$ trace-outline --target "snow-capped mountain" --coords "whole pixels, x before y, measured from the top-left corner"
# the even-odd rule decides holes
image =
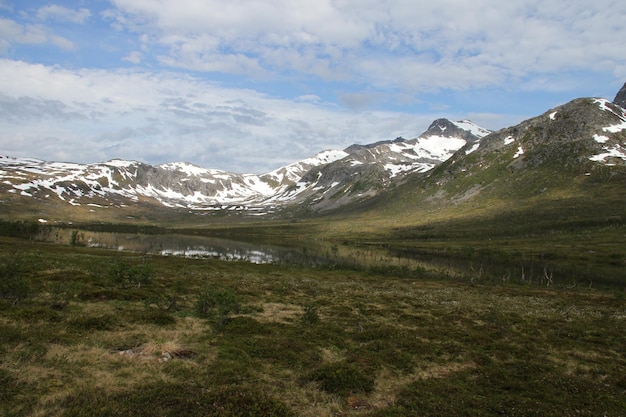
[[[6,157],[0,157],[0,186],[5,193],[49,202],[55,199],[77,206],[104,207],[124,206],[143,201],[155,201],[164,206],[200,210],[240,209],[258,213],[270,212],[278,207],[301,202],[324,192],[353,187],[355,178],[369,178],[370,182],[366,191],[352,196],[361,197],[382,189],[392,180],[409,172],[425,171],[442,162],[468,142],[474,142],[489,132],[468,121],[454,122],[439,118],[423,135],[411,140],[399,139],[368,145],[353,145],[345,150],[329,150],[261,175],[232,173],[213,169],[208,169],[184,162],[176,162],[153,166],[135,161],[115,160],[94,164],[64,163]]]
[[[434,121],[426,131],[416,138],[408,140],[400,138],[390,141],[383,141],[368,145],[352,145],[344,150],[348,155],[331,163],[318,165],[310,170],[293,186],[271,198],[271,201],[306,201],[306,208],[316,211],[332,209],[345,204],[374,196],[409,173],[428,171],[449,158],[459,149],[469,143],[475,143],[491,132],[468,121],[453,122],[447,119],[439,119]]]
[[[511,127],[492,133],[474,144],[468,143],[444,163],[429,172],[426,177],[418,179],[420,192],[421,209],[427,210],[426,205],[450,207],[460,203],[481,207],[509,204],[513,201],[533,201],[559,205],[564,211],[577,205],[573,201],[587,200],[592,204],[598,193],[603,194],[601,200],[621,199],[626,182],[626,110],[612,102],[599,98],[579,98]],[[614,207],[623,207],[623,200]]]
[[[37,209],[41,214],[63,212],[62,206],[86,207],[97,216],[99,208],[137,207],[146,204],[153,208],[178,208],[197,212],[235,210],[257,215],[270,213],[287,208],[318,212],[360,202],[407,184],[419,183],[422,190],[439,189],[429,198],[433,201],[454,191],[462,201],[506,179],[510,173],[516,173],[515,178],[507,180],[516,183],[530,175],[539,176],[536,166],[551,170],[554,179],[559,170],[570,169],[586,171],[579,175],[589,175],[598,167],[626,165],[626,110],[617,104],[623,95],[621,90],[614,102],[597,98],[581,98],[548,111],[544,114],[497,132],[491,132],[468,121],[435,120],[424,133],[413,139],[398,138],[365,145],[354,144],[343,150],[329,150],[261,175],[233,173],[177,162],[154,166],[135,161],[113,160],[96,164],[80,164],[0,157],[0,207]],[[523,186],[528,187],[536,180],[528,180]],[[457,184],[448,191],[445,184]],[[551,181],[549,174],[540,181]]]
[[[495,150],[507,154],[512,153],[512,159],[534,164],[543,163],[547,160],[554,162],[556,156],[565,160],[571,159],[570,164],[582,163],[583,158],[606,165],[624,165],[626,161],[626,109],[603,98],[580,98],[546,112],[538,117],[532,118],[512,127],[504,129],[491,135],[478,143],[464,148],[464,154],[491,152]],[[546,155],[548,151],[555,155]]]
[[[333,161],[346,155],[340,151],[324,151],[313,157],[287,166],[263,175],[237,174],[219,170],[203,168],[189,163],[177,162],[153,166],[134,161],[115,160],[94,164],[83,164],[48,162],[35,159],[23,159],[0,156],[0,175],[6,192],[41,199],[48,199],[54,196],[73,205],[88,204],[92,206],[126,204],[144,199],[154,199],[168,207],[185,207],[193,209],[217,209],[228,206],[259,203],[291,185],[312,167]]]

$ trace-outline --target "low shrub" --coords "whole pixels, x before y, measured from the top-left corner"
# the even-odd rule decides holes
[[[305,306],[304,305],[304,310],[302,315],[300,318],[300,323],[303,325],[314,325],[319,323],[320,319],[317,306],[310,304]]]
[[[328,393],[347,395],[355,393],[371,393],[374,388],[375,379],[353,364],[342,362],[323,365],[314,371],[309,375],[308,380],[319,383],[320,389]]]
[[[220,288],[216,286],[209,286],[199,296],[195,307],[196,313],[200,318],[213,319],[215,320],[218,326],[222,326],[227,322],[228,318],[231,313],[236,313],[238,309],[238,303],[235,295],[233,291],[228,289]]]
[[[151,265],[145,263],[137,265],[132,265],[124,260],[118,260],[109,268],[108,275],[112,282],[125,288],[132,287],[140,288],[142,286],[148,285],[151,283],[154,273]]]

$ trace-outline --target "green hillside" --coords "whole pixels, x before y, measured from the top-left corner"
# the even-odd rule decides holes
[[[626,283],[626,167],[623,160],[598,162],[590,159],[608,145],[626,143],[625,130],[611,134],[603,145],[594,140],[594,133],[621,121],[615,114],[602,108],[594,99],[579,99],[516,126],[485,137],[477,149],[463,148],[449,160],[427,173],[408,176],[403,183],[365,203],[344,208],[325,220],[324,231],[337,239],[356,244],[386,245],[417,257],[460,258],[493,275],[489,279],[528,279],[527,269],[534,268],[536,278],[566,282]]]

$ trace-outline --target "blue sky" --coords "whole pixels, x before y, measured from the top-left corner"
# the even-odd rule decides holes
[[[241,173],[263,173],[327,149],[342,149],[351,144],[420,135],[435,118],[468,119],[491,130],[507,127],[579,96],[596,96],[612,99],[626,79],[626,2],[609,0],[513,0],[506,2],[496,0],[249,0],[0,0],[0,155],[89,163],[123,157],[153,164],[180,161]]]

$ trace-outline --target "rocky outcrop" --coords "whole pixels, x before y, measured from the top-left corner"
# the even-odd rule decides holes
[[[480,138],[474,134],[469,130],[461,128],[458,124],[449,120],[450,119],[441,118],[433,121],[429,127],[420,137],[429,137],[433,136],[448,137],[461,138],[469,142],[474,142]],[[470,123],[469,121],[464,123]]]
[[[344,149],[344,152],[351,154],[366,149],[372,149],[377,147],[381,145],[385,145],[403,142],[407,140],[401,137],[399,137],[393,140],[386,140],[380,141],[373,143],[364,145],[358,144],[353,144],[348,147]]]
[[[622,107],[622,108],[626,108],[626,82],[623,87],[620,89],[615,98],[613,101],[613,103],[618,105]]]

